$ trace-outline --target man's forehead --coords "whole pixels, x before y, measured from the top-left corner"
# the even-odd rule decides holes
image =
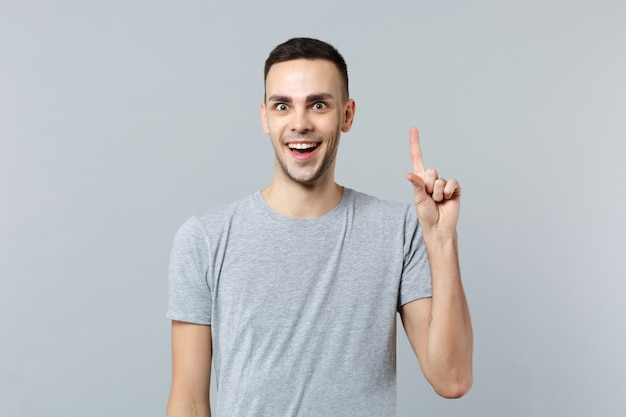
[[[330,61],[321,59],[297,59],[273,64],[268,73],[266,81],[266,90],[273,89],[281,89],[285,88],[298,89],[312,87],[329,89],[340,88],[341,84],[341,77],[339,72],[335,65]]]

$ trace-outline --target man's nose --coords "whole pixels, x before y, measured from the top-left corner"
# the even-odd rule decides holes
[[[304,133],[313,130],[313,128],[310,117],[309,113],[304,108],[303,110],[299,110],[294,113],[294,118],[292,122],[292,126],[291,131],[293,132]]]

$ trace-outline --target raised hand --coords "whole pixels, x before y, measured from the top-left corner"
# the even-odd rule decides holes
[[[431,168],[425,170],[419,140],[419,133],[417,128],[413,127],[410,131],[410,151],[413,167],[413,173],[406,174],[406,178],[413,184],[415,202],[418,219],[422,227],[426,231],[437,229],[444,231],[452,231],[456,229],[459,214],[461,189],[459,183],[454,179],[446,180],[439,177],[437,171]]]

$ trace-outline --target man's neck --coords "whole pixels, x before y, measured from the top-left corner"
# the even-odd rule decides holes
[[[261,195],[268,206],[277,213],[286,217],[301,219],[311,219],[323,216],[329,212],[339,204],[343,196],[343,187],[330,180],[324,183],[308,186],[306,186],[289,181],[275,178],[271,185],[261,191]]]

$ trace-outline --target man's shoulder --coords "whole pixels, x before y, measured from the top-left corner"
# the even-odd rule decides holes
[[[219,205],[208,209],[200,213],[192,215],[182,224],[181,229],[199,229],[203,231],[212,230],[223,225],[226,225],[232,222],[233,218],[239,215],[245,215],[251,211],[254,212],[254,207],[257,203],[258,195],[258,191],[237,200]]]
[[[407,214],[410,210],[411,204],[404,202],[382,199],[366,193],[352,189],[347,189],[352,196],[355,208],[361,210],[368,212],[384,214],[385,213],[402,213]]]
[[[233,201],[208,209],[201,213],[194,216],[200,221],[205,222],[219,221],[233,216],[233,215],[242,211],[249,210],[254,206],[258,197],[258,192],[255,192],[237,200]]]

